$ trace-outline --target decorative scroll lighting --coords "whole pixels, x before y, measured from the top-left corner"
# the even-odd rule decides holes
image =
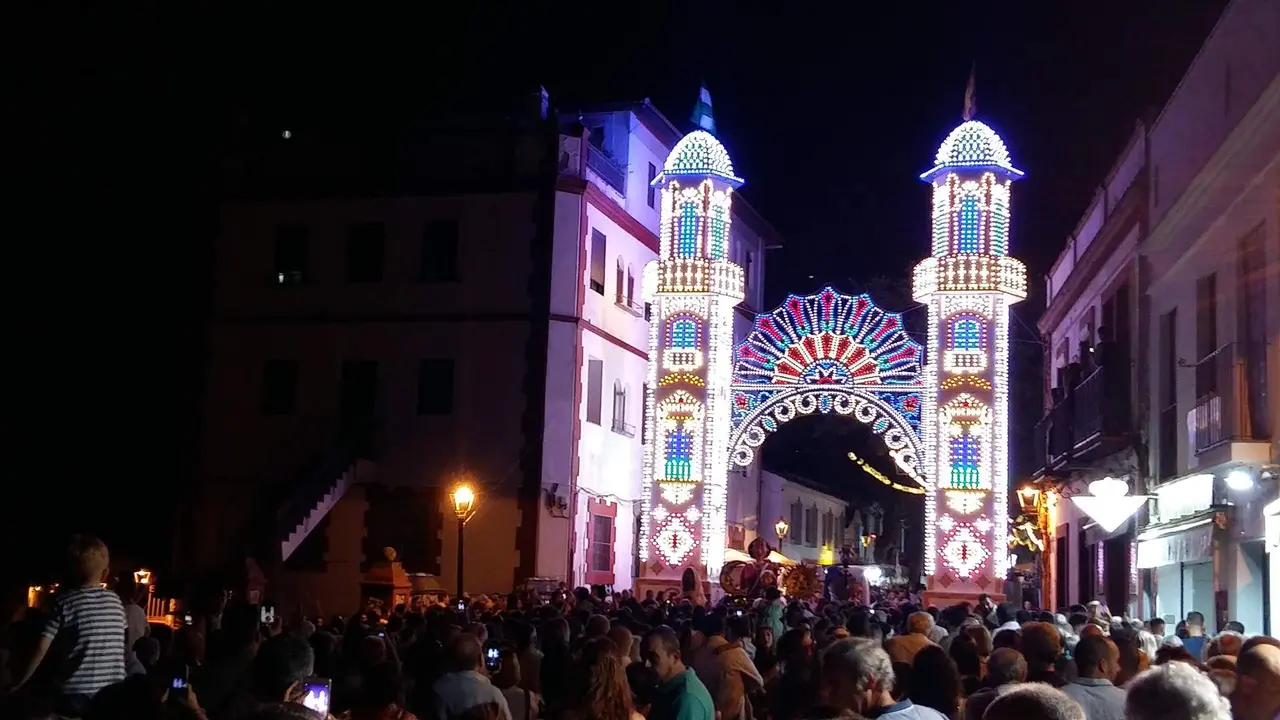
[[[1123,480],[1108,477],[1091,482],[1088,487],[1090,495],[1075,495],[1070,499],[1107,533],[1112,532],[1125,522],[1142,506],[1148,496],[1138,495],[1129,495],[1128,484]]]
[[[885,475],[871,466],[864,460],[851,451],[848,454],[849,459],[855,463],[865,472],[885,485],[890,486],[892,489],[911,494],[921,495],[925,493],[924,487],[916,487],[904,485],[893,481]]]

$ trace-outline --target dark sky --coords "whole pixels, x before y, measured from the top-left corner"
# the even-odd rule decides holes
[[[18,318],[21,351],[9,381],[11,475],[20,489],[5,534],[36,546],[70,528],[94,529],[144,557],[166,554],[167,507],[189,477],[203,359],[200,348],[217,203],[215,174],[222,140],[236,118],[265,119],[301,129],[357,120],[374,133],[381,118],[432,111],[464,94],[477,106],[505,104],[515,89],[541,82],[562,110],[596,101],[649,98],[679,125],[686,123],[700,81],[711,88],[721,136],[748,182],[743,194],[785,235],[786,248],[769,256],[768,301],[830,281],[847,290],[873,275],[901,276],[927,249],[928,190],[916,178],[960,116],[966,76],[976,65],[978,116],[1000,131],[1027,178],[1015,188],[1012,249],[1031,266],[1034,290],[1145,107],[1162,105],[1224,5],[1224,0],[926,1],[891,3],[736,3],[718,2],[603,4],[542,2],[535,13],[486,2],[451,4],[420,16],[316,15],[313,6],[223,4],[203,14],[61,12],[14,26],[20,83],[12,102],[11,169],[20,186],[9,229],[10,303]],[[1043,301],[1034,297],[1024,310],[1029,326]]]

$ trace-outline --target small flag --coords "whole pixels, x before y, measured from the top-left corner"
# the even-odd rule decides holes
[[[692,122],[700,128],[713,134],[715,133],[715,122],[713,114],[711,97],[707,88],[704,85],[700,90],[699,100],[695,106],[691,119]]]
[[[971,72],[967,83],[964,100],[963,121],[971,121],[976,113],[976,95],[975,80],[976,68],[971,68]]]

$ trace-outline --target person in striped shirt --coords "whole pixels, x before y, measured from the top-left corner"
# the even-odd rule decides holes
[[[91,699],[102,688],[125,679],[126,637],[127,622],[123,605],[116,593],[101,586],[109,565],[109,550],[100,539],[87,535],[75,535],[69,546],[69,578],[60,591],[36,649],[18,683],[19,687],[27,682],[46,658],[60,693],[56,713],[60,717],[79,718]]]

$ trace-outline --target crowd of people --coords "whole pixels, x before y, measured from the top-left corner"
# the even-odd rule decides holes
[[[1237,625],[1210,637],[1200,613],[1192,613],[1167,637],[1162,623],[1113,618],[1099,602],[1055,614],[978,601],[939,609],[907,602],[882,607],[821,600],[788,600],[774,587],[754,601],[728,598],[710,605],[703,594],[645,596],[580,589],[543,599],[532,594],[471,598],[329,618],[265,617],[260,608],[223,595],[174,629],[146,623],[128,588],[103,588],[108,549],[95,538],[77,537],[70,552],[76,575],[45,613],[33,612],[3,633],[0,718],[271,720],[281,718],[387,720],[819,720],[830,718],[1049,720],[1276,720],[1280,715],[1280,640],[1247,634]]]

